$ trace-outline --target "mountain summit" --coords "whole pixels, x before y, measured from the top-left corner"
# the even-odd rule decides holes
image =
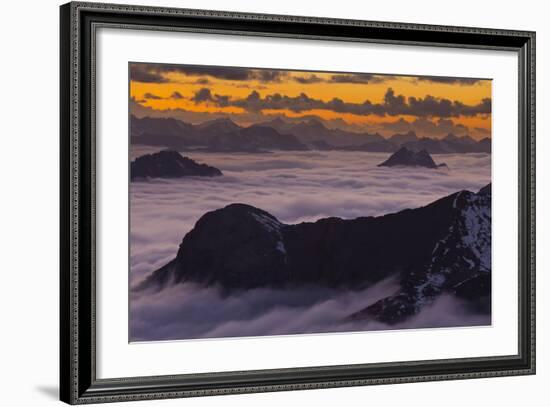
[[[170,150],[166,150],[151,154],[146,154],[135,159],[131,164],[130,172],[132,181],[149,178],[176,178],[186,176],[219,176],[223,174],[219,169],[203,164],[199,164],[187,157],[183,157],[179,152]]]
[[[437,165],[433,160],[429,153],[425,150],[423,150],[416,152],[405,147],[401,147],[401,148],[390,156],[387,160],[377,166],[381,167],[385,166],[389,167],[400,166],[410,166],[430,168],[436,168],[446,166],[446,164],[441,164]]]

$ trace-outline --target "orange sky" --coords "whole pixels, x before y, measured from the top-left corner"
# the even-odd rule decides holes
[[[212,73],[206,69],[204,73],[187,71],[184,65],[171,69],[164,69],[161,65],[131,64],[130,75],[130,96],[142,106],[156,112],[164,112],[168,115],[174,109],[182,109],[188,112],[228,114],[233,120],[245,125],[270,119],[268,115],[283,115],[289,117],[316,116],[323,120],[340,119],[360,130],[371,132],[377,131],[384,135],[390,135],[397,132],[390,124],[402,119],[411,124],[411,129],[416,130],[418,136],[422,136],[413,123],[417,119],[428,120],[433,123],[443,120],[451,120],[456,132],[464,132],[478,139],[491,135],[491,113],[449,116],[403,114],[385,115],[349,113],[332,110],[324,107],[308,110],[294,111],[291,105],[285,107],[267,108],[252,112],[234,102],[245,99],[255,90],[262,99],[277,94],[294,98],[303,93],[310,99],[327,103],[336,98],[347,104],[362,104],[367,100],[374,104],[383,104],[385,95],[390,87],[396,96],[403,95],[407,101],[411,96],[421,100],[430,95],[437,100],[448,99],[469,106],[476,106],[486,99],[491,99],[491,80],[467,81],[438,79],[428,80],[410,76],[395,76],[373,75],[362,83],[343,83],[333,80],[335,75],[341,78],[348,74],[340,73],[291,71],[277,71],[282,74],[274,81],[252,75],[245,79],[228,78],[239,75],[219,75],[214,66]],[[197,101],[194,96],[202,89],[208,89],[212,95],[220,95],[231,102],[225,104],[211,100]],[[442,126],[440,137],[446,131]],[[261,75],[262,70],[253,70]],[[439,136],[435,133],[427,136]]]

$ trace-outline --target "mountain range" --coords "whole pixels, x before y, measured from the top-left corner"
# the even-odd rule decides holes
[[[291,289],[313,285],[337,289],[360,290],[371,286],[389,277],[397,277],[400,288],[391,295],[349,315],[348,320],[375,320],[390,324],[398,323],[416,314],[443,294],[450,294],[460,299],[473,310],[480,313],[490,313],[491,296],[491,184],[477,192],[463,190],[437,200],[425,206],[382,216],[344,219],[334,217],[292,225],[283,223],[266,211],[249,205],[236,203],[204,214],[184,237],[175,258],[146,277],[134,290],[161,290],[171,285],[190,282],[209,287],[217,287],[227,293],[258,288],[278,288]]]
[[[288,122],[279,117],[267,122],[242,127],[227,118],[221,118],[195,125],[171,118],[137,117],[133,115],[130,118],[130,127],[131,143],[154,146],[162,146],[181,151],[192,149],[233,152],[259,152],[273,150],[295,151],[312,150],[326,150],[381,152],[394,152],[403,146],[415,151],[426,150],[429,154],[491,152],[491,139],[487,138],[477,141],[467,135],[459,137],[451,134],[442,139],[419,137],[413,132],[398,134],[385,138],[377,133],[359,133],[338,129],[327,128],[321,121],[313,118],[299,122]]]

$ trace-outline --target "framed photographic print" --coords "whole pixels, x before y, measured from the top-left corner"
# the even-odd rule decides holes
[[[533,32],[86,3],[70,3],[61,7],[61,400],[72,404],[531,374],[535,374],[535,36]]]

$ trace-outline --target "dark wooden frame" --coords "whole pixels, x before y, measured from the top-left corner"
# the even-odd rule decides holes
[[[61,6],[60,71],[60,146],[61,152],[60,179],[61,183],[60,228],[60,399],[73,404],[304,389],[530,374],[535,374],[535,32],[519,31],[287,16],[73,2]],[[130,29],[167,30],[343,41],[351,41],[515,51],[519,57],[519,192],[519,265],[519,351],[517,355],[424,361],[328,366],[217,373],[102,379],[96,379],[95,314],[95,52],[94,44],[95,29],[101,26],[112,26]]]

